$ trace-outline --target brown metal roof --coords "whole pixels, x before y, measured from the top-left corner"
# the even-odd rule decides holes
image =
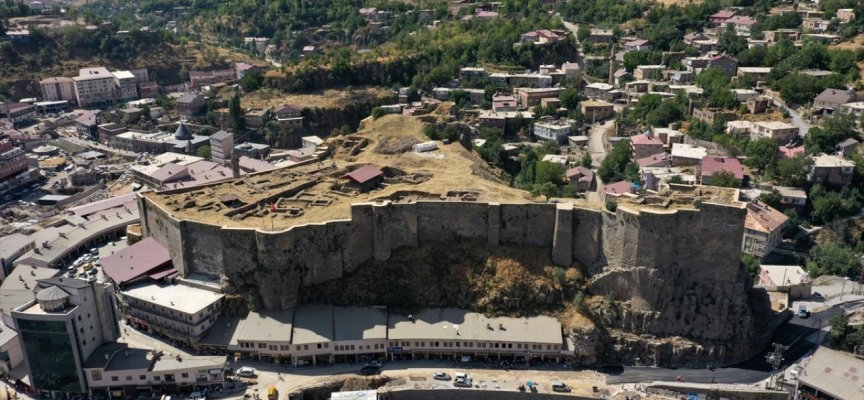
[[[100,260],[104,273],[109,277],[117,284],[123,284],[150,274],[154,274],[154,276],[171,265],[171,259],[167,250],[152,238],[147,238],[109,256]]]
[[[349,179],[361,184],[366,182],[379,176],[383,175],[383,172],[378,168],[372,165],[368,165],[343,176],[343,179]]]

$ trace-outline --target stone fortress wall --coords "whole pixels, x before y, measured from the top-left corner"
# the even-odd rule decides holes
[[[439,242],[484,241],[490,245],[528,245],[550,247],[552,261],[561,266],[580,264],[588,274],[592,294],[613,293],[617,299],[628,301],[625,307],[601,316],[605,325],[639,335],[679,336],[708,341],[748,343],[731,349],[736,354],[728,354],[725,346],[704,350],[715,359],[741,359],[764,344],[750,297],[739,265],[740,243],[746,210],[743,206],[704,203],[700,209],[634,211],[620,205],[616,212],[581,208],[569,204],[453,202],[422,201],[398,205],[387,201],[351,205],[351,219],[301,225],[282,231],[265,231],[253,228],[220,227],[189,220],[179,220],[145,197],[139,196],[143,235],[150,236],[167,248],[180,274],[199,273],[215,277],[224,275],[243,293],[257,293],[266,309],[283,309],[296,306],[300,288],[338,278],[370,260],[387,260],[395,249]],[[633,345],[650,347],[648,342]]]

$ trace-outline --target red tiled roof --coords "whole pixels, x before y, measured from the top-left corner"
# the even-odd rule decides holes
[[[566,176],[569,179],[578,176],[578,180],[581,182],[592,182],[594,175],[593,171],[587,168],[580,166],[569,169],[566,174]]]
[[[659,153],[646,157],[636,160],[636,163],[641,167],[648,167],[655,166],[658,164],[664,164],[668,166],[670,162],[670,156],[666,153]]]
[[[633,183],[628,181],[622,181],[612,184],[604,185],[603,192],[608,194],[612,194],[633,193]]]
[[[343,176],[342,179],[349,179],[361,184],[366,182],[379,176],[383,175],[383,172],[378,168],[372,165],[368,165]]]
[[[797,154],[804,153],[805,149],[804,146],[798,146],[790,148],[783,146],[779,146],[779,150],[781,158],[790,158],[796,156]]]
[[[156,275],[165,269],[174,270],[171,266],[171,259],[168,251],[151,237],[143,240],[100,260],[104,273],[118,285],[149,275]]]
[[[786,215],[762,202],[756,200],[747,204],[747,214],[745,218],[745,228],[767,233],[771,233],[780,227],[789,219]]]
[[[712,157],[704,157],[702,161],[702,177],[711,177],[715,172],[724,171],[731,173],[735,178],[740,180],[744,178],[743,170],[743,166],[736,158],[726,157]]]
[[[722,10],[710,16],[709,18],[714,19],[727,19],[732,17],[735,16],[736,12],[735,11],[727,10]]]
[[[656,138],[652,136],[645,134],[639,134],[631,137],[631,143],[634,145],[663,145],[663,142]]]

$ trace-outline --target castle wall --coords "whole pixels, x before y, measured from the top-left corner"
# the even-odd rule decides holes
[[[384,202],[352,205],[351,219],[296,226],[284,231],[274,232],[245,228],[218,227],[191,221],[178,221],[146,198],[142,198],[142,230],[166,247],[181,274],[202,273],[215,277],[224,274],[242,292],[256,293],[267,308],[286,308],[295,306],[301,287],[339,278],[369,260],[387,260],[394,250],[403,247],[416,247],[427,243],[478,240],[494,245],[528,245],[549,247],[553,262],[567,266],[577,263],[585,266],[593,279],[592,292],[613,293],[620,299],[630,299],[636,309],[661,311],[668,307],[670,298],[682,299],[701,282],[738,282],[737,258],[745,210],[735,207],[704,204],[701,210],[680,210],[668,212],[633,212],[622,206],[614,214],[606,211],[578,208],[568,204],[507,204],[468,202],[422,202],[403,204]],[[673,279],[677,285],[665,284]]]

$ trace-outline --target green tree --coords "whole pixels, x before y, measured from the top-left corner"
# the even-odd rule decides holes
[[[197,149],[197,156],[205,159],[208,160],[211,158],[211,149],[209,145],[205,145]]]
[[[776,172],[776,176],[778,183],[784,186],[799,187],[803,187],[807,181],[807,174],[809,173],[813,163],[812,159],[802,154],[799,154],[793,157],[781,158],[777,163]]]
[[[544,196],[547,203],[550,199],[558,194],[558,187],[554,183],[548,182],[534,184],[530,193],[534,197],[540,196]]]
[[[576,89],[568,88],[563,90],[560,96],[561,106],[570,110],[578,110],[581,97]]]
[[[772,189],[773,190],[763,192],[758,196],[758,200],[766,204],[775,209],[780,209],[781,207],[780,200],[781,202],[781,196],[778,190]]]
[[[234,93],[236,94],[230,99],[229,104],[229,113],[231,117],[231,125],[235,130],[240,131],[245,129],[245,121],[243,118],[243,111],[240,104],[240,98],[239,94]]]
[[[617,209],[617,202],[609,200],[610,201],[606,201],[605,206],[605,208],[609,211],[614,213]]]
[[[629,145],[626,141],[621,141],[616,144],[612,151],[603,161],[598,171],[598,175],[604,183],[611,183],[623,180],[624,178],[624,171],[627,165],[631,160],[631,154]]]
[[[545,183],[551,183],[554,185],[558,185],[563,181],[564,173],[563,167],[559,164],[547,161],[541,161],[537,163],[536,168],[535,184],[541,185]]]
[[[590,169],[592,167],[593,163],[592,157],[590,153],[586,151],[582,156],[581,160],[580,161],[580,165],[585,168],[589,168]]]
[[[639,166],[634,162],[629,162],[626,166],[624,172],[624,180],[631,182],[637,183],[641,183],[641,176]]]
[[[846,337],[849,332],[849,320],[842,308],[830,318],[829,323],[832,342],[835,346],[839,346],[843,344]]]
[[[770,138],[763,138],[750,142],[747,146],[746,152],[747,158],[744,163],[752,168],[756,168],[762,173],[772,173],[776,168],[780,157],[779,152],[779,148],[776,141]]]
[[[579,42],[583,42],[590,36],[591,30],[591,29],[584,25],[581,25],[577,31],[577,38]]]
[[[845,139],[858,137],[858,135],[855,129],[856,123],[854,115],[847,111],[836,111],[832,118],[828,118],[821,127],[811,127],[805,140],[806,147],[812,152],[828,152],[833,151],[838,144]]]
[[[261,71],[257,70],[253,70],[247,72],[240,81],[240,85],[244,92],[251,92],[256,90],[260,88],[263,80],[263,76]]]
[[[668,180],[669,183],[674,184],[683,184],[684,182],[683,177],[680,175],[672,175]]]
[[[375,121],[376,120],[385,115],[386,115],[386,111],[381,107],[376,107],[372,109],[371,115]]]
[[[760,270],[760,261],[753,256],[749,254],[741,254],[741,263],[744,267],[753,281],[758,281],[758,278]]]
[[[733,188],[737,188],[741,186],[741,181],[737,179],[732,173],[724,170],[720,170],[713,173],[711,177],[710,184],[712,186]]]
[[[150,120],[151,110],[149,106],[145,105],[141,110],[142,114],[142,117],[146,120]]]
[[[846,246],[842,243],[828,241],[812,247],[809,253],[809,260],[806,264],[807,269],[814,278],[823,275],[854,276],[860,273],[861,267],[857,259],[858,257],[850,247]]]

